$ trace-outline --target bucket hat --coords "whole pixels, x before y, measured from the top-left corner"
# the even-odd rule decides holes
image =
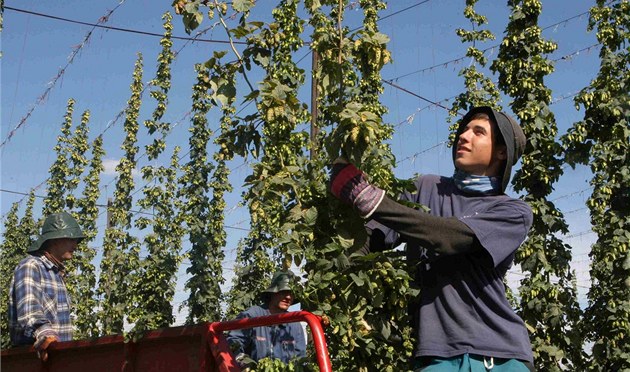
[[[65,238],[75,239],[79,242],[86,237],[75,219],[68,212],[62,212],[56,213],[47,216],[42,227],[40,236],[38,238],[27,250],[27,252],[34,252],[40,250],[42,246],[47,240]]]
[[[266,300],[273,294],[277,293],[281,291],[293,291],[292,295],[294,296],[294,304],[299,302],[295,297],[294,282],[296,281],[296,277],[294,273],[289,270],[284,271],[277,271],[273,276],[270,284],[268,288],[261,292],[261,297]]]

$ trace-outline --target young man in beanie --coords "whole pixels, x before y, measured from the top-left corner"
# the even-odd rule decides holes
[[[304,331],[300,323],[290,323],[277,325],[257,327],[246,329],[230,331],[226,337],[229,344],[236,349],[236,359],[243,362],[245,356],[257,361],[266,357],[280,360],[286,364],[292,359],[305,356],[306,350]],[[236,319],[264,316],[286,312],[295,301],[291,284],[295,280],[292,271],[279,271],[274,274],[270,286],[261,293],[262,306],[253,306],[238,315]]]
[[[39,237],[27,250],[29,256],[21,261],[16,267],[11,285],[9,297],[9,324],[11,341],[14,346],[25,345],[34,345],[38,355],[43,361],[47,361],[47,349],[53,341],[68,341],[72,339],[72,327],[70,314],[71,306],[64,280],[65,271],[64,262],[71,259],[78,244],[85,236],[75,219],[69,214],[64,212],[49,215],[45,220]]]
[[[452,152],[455,169],[454,176],[422,175],[415,182],[417,192],[401,194],[401,199],[426,206],[431,210],[427,213],[398,203],[385,195],[384,191],[370,184],[363,173],[343,159],[338,159],[333,166],[331,178],[331,191],[336,197],[352,206],[367,221],[368,241],[363,251],[381,251],[405,243],[409,262],[417,268],[417,281],[422,292],[411,309],[418,341],[414,361],[414,371],[527,371],[533,369],[533,355],[525,323],[514,311],[507,300],[503,280],[514,259],[515,251],[525,239],[533,221],[531,209],[525,202],[506,196],[505,191],[510,179],[512,167],[522,154],[526,141],[523,131],[510,116],[487,107],[475,107],[466,114],[459,125]]]

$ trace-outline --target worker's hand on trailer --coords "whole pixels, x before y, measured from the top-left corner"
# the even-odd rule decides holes
[[[39,358],[44,362],[48,360],[48,354],[47,349],[53,342],[57,342],[58,340],[57,336],[53,334],[49,334],[47,335],[40,335],[37,339],[34,345],[36,351]]]

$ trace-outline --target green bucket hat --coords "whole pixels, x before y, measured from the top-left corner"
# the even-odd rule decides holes
[[[56,213],[47,216],[42,227],[40,236],[38,238],[27,250],[27,252],[34,252],[40,250],[42,246],[47,240],[65,238],[75,239],[79,242],[86,237],[75,219],[68,212],[62,212]]]
[[[261,297],[268,300],[271,295],[279,292],[288,290],[289,291],[295,292],[294,287],[294,282],[297,280],[295,275],[292,271],[289,270],[285,271],[280,271],[276,272],[273,276],[270,284],[268,288],[261,292]],[[293,304],[298,303],[297,299],[294,298]],[[295,293],[292,294],[295,296]]]

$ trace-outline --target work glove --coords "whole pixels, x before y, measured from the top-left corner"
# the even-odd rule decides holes
[[[370,217],[380,204],[386,192],[368,183],[364,173],[343,158],[339,158],[333,162],[331,170],[330,188],[333,195],[343,202],[354,207],[362,218],[366,218]]]
[[[52,332],[44,332],[38,336],[34,344],[35,349],[39,358],[44,362],[46,362],[48,358],[48,354],[47,350],[50,345],[54,342],[58,342],[58,338],[55,333],[51,331]]]

